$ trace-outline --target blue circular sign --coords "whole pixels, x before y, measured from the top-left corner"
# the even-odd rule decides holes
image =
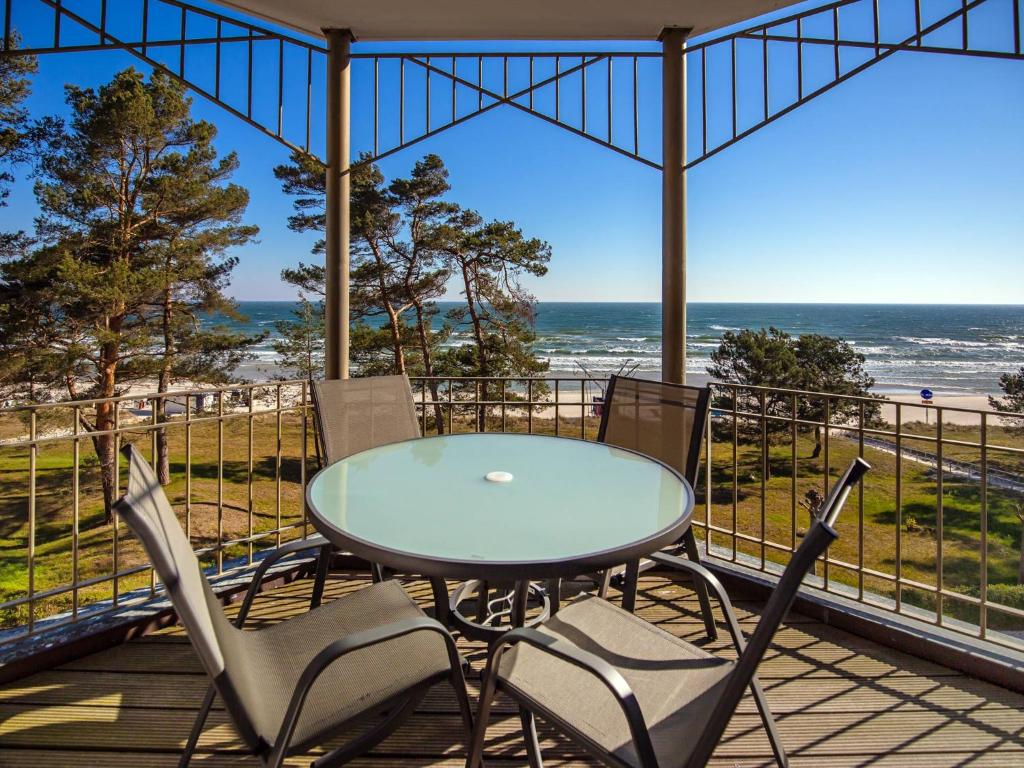
[[[930,400],[933,398],[933,394],[932,390],[925,388],[920,391],[921,398],[925,400]]]

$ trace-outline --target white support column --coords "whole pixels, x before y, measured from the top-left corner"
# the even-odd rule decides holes
[[[685,383],[686,355],[686,181],[684,170],[686,139],[686,77],[684,47],[689,29],[667,28],[662,32],[663,112],[662,269],[662,379],[669,382]]]
[[[325,247],[326,287],[325,315],[326,379],[349,378],[349,315],[350,225],[350,48],[352,37],[349,30],[329,29],[324,31],[328,42],[327,103],[327,122],[326,237]]]

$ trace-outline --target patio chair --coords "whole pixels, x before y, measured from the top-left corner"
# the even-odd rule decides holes
[[[317,439],[317,453],[321,466],[327,466],[356,453],[385,444],[421,437],[421,432],[409,380],[404,374],[334,380],[311,380],[311,391]],[[371,564],[371,576],[375,582],[385,578],[385,570],[378,564]]]
[[[117,510],[143,544],[212,683],[178,765],[188,766],[215,694],[219,694],[243,741],[265,766],[280,767],[286,757],[322,743],[346,727],[378,716],[383,718],[316,762],[317,766],[336,765],[369,749],[397,728],[434,684],[447,681],[454,687],[467,733],[472,731],[472,719],[460,659],[450,633],[438,622],[426,616],[395,581],[375,584],[335,600],[305,614],[258,631],[241,630],[259,583],[254,580],[234,625],[226,618],[152,469],[131,444],[122,450],[129,462],[128,491],[117,503]]]
[[[329,465],[358,452],[389,443],[420,437],[421,433],[414,400],[408,378],[403,375],[392,375],[349,379],[312,381],[311,389],[318,444],[325,465]]]
[[[606,393],[598,435],[599,442],[636,451],[661,461],[679,472],[692,487],[696,487],[701,447],[709,410],[710,389],[620,376],[611,376]],[[627,563],[623,591],[623,606],[631,612],[634,608],[641,563]],[[709,639],[717,638],[717,633],[706,586],[696,579],[695,587]],[[682,537],[681,545],[690,560],[699,564],[699,549],[691,526]],[[599,596],[606,597],[611,571],[602,574]],[[654,561],[648,560],[643,564],[649,567]]]
[[[598,597],[584,594],[538,628],[516,628],[500,638],[490,651],[468,768],[480,765],[490,710],[496,691],[502,691],[518,703],[531,768],[542,766],[534,719],[536,713],[607,765],[649,768],[700,768],[708,762],[746,689],[751,690],[779,766],[788,764],[770,709],[755,673],[802,580],[819,557],[838,536],[833,526],[850,491],[870,467],[859,457],[853,462],[832,491],[820,515],[792,557],[766,605],[750,641],[746,643],[725,590],[715,576],[700,564],[659,552],[651,557],[659,566],[684,571],[702,580],[717,596],[738,657],[735,662],[719,658],[650,624]]]

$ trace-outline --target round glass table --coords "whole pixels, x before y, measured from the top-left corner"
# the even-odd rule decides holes
[[[530,580],[556,579],[603,570],[634,560],[679,540],[690,524],[694,493],[674,469],[641,454],[607,445],[575,439],[503,433],[477,433],[422,438],[386,445],[355,454],[320,471],[307,486],[307,502],[315,526],[333,545],[384,566],[437,579],[449,578],[520,585],[521,623]],[[456,609],[459,597],[451,599]]]

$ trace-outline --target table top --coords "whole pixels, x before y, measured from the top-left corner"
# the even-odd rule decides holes
[[[678,540],[688,527],[693,505],[692,489],[674,469],[638,453],[594,442],[534,435],[486,433],[428,437],[386,445],[355,454],[320,471],[307,486],[307,500],[316,528],[336,546],[375,562],[411,573],[469,579],[509,580],[568,576],[613,566],[649,553]],[[508,473],[504,483],[486,479],[491,473]]]

